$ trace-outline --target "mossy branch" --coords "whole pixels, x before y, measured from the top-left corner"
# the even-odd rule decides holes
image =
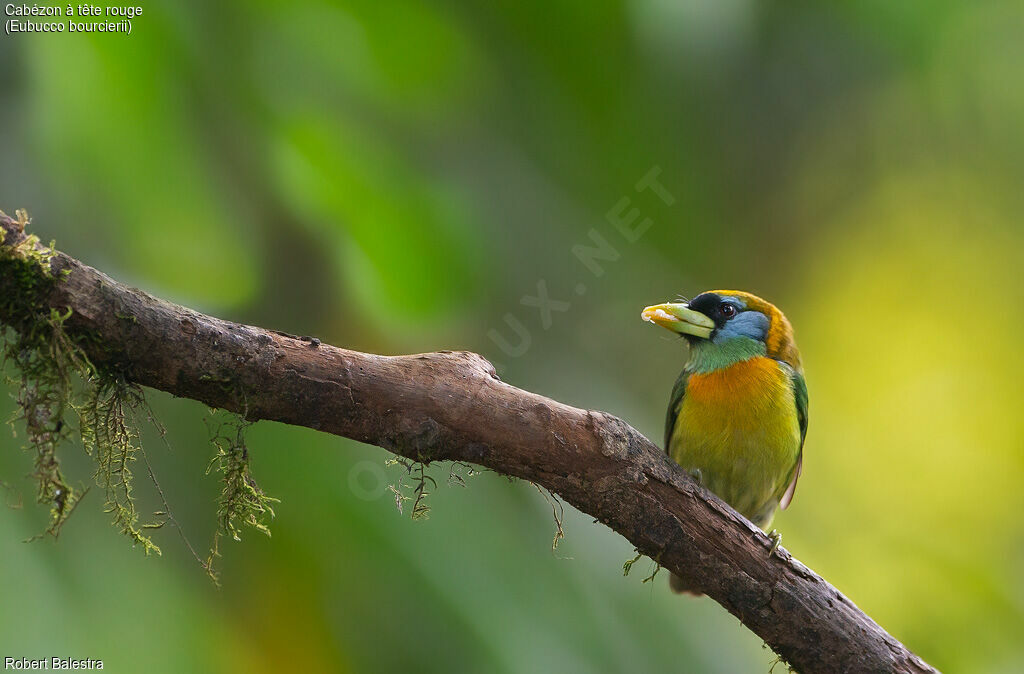
[[[161,552],[149,534],[170,522],[179,532],[194,557],[216,582],[213,560],[218,554],[220,537],[226,532],[239,541],[238,526],[245,524],[270,535],[263,517],[274,514],[268,505],[275,500],[265,495],[251,476],[243,429],[248,423],[239,420],[233,442],[215,436],[216,453],[207,472],[215,468],[224,475],[224,487],[218,503],[218,524],[208,560],[202,561],[176,521],[142,447],[135,415],[142,410],[164,436],[138,385],[125,378],[122,364],[103,358],[94,364],[85,351],[97,351],[100,341],[93,332],[65,330],[65,324],[74,312],[72,306],[53,307],[48,299],[68,277],[70,270],[53,271],[54,246],[41,246],[37,238],[23,233],[29,217],[21,210],[14,221],[0,211],[0,220],[12,227],[21,238],[0,248],[0,310],[3,332],[0,336],[0,358],[17,372],[17,411],[11,425],[23,422],[27,437],[26,449],[33,452],[38,503],[49,506],[50,522],[43,534],[56,538],[88,489],[71,485],[62,470],[57,448],[69,438],[68,412],[76,416],[85,452],[96,461],[95,480],[105,495],[104,510],[112,515],[114,526],[147,554]],[[134,465],[141,456],[164,509],[153,513],[154,520],[141,524],[136,504]],[[115,312],[116,319],[133,321],[135,317]]]
[[[132,384],[152,387],[244,415],[247,420],[267,419],[304,426],[383,447],[412,461],[450,460],[479,465],[536,483],[620,533],[641,552],[724,606],[798,670],[808,672],[934,672],[833,587],[782,549],[770,556],[771,539],[696,483],[655,445],[623,421],[604,413],[574,408],[501,382],[488,362],[476,354],[447,352],[391,357],[356,352],[207,316],[117,283],[105,275],[24,235],[24,223],[4,216],[0,218],[5,260],[24,254],[47,259],[48,273],[38,264],[28,271],[39,277],[29,281],[17,265],[0,264],[0,319],[18,331],[16,304],[25,301],[41,303],[63,315],[62,328],[96,367],[112,367]],[[61,432],[48,415],[41,427],[48,433]],[[246,491],[244,471],[234,483]],[[60,282],[37,287],[47,277]]]
[[[23,422],[27,438],[26,448],[34,453],[34,477],[37,483],[37,502],[50,508],[50,523],[45,533],[56,536],[87,490],[73,486],[65,479],[56,449],[68,435],[69,428],[64,419],[73,398],[73,374],[88,374],[92,367],[84,353],[64,333],[63,324],[72,312],[47,305],[46,299],[58,281],[51,269],[52,247],[41,246],[36,236],[23,234],[29,219],[24,211],[18,211],[16,221],[7,217],[7,222],[21,235],[14,245],[0,247],[0,272],[16,286],[16,292],[4,292],[0,297],[0,312],[4,317],[3,327],[2,360],[17,369],[17,411],[12,426],[19,420]]]

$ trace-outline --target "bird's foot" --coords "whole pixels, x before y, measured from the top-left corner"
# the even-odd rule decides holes
[[[695,468],[689,471],[688,471],[695,481],[699,484],[703,486],[703,481],[702,472],[700,468]]]
[[[772,542],[769,552],[769,558],[773,555],[779,547],[781,543],[782,537],[781,533],[777,529],[773,529],[768,533],[768,537]]]

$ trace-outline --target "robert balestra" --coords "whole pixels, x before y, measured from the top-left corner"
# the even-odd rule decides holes
[[[100,670],[104,668],[102,660],[89,658],[83,659],[57,657],[37,659],[6,657],[4,659],[5,670]]]

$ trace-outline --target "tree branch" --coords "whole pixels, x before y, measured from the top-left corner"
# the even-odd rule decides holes
[[[769,556],[771,540],[722,501],[696,484],[656,446],[622,420],[602,412],[578,409],[501,382],[485,358],[465,351],[391,357],[355,352],[282,333],[220,320],[156,298],[122,284],[56,250],[50,262],[55,279],[43,302],[49,308],[73,312],[63,325],[95,364],[118,368],[129,381],[239,413],[251,420],[265,419],[303,426],[376,445],[417,461],[451,460],[476,464],[541,485],[624,536],[644,554],[720,603],[797,669],[804,672],[935,672],[874,622],[841,593],[782,549]],[[4,250],[27,242],[22,223],[0,215]],[[24,287],[10,273],[0,273],[0,296],[10,298]]]

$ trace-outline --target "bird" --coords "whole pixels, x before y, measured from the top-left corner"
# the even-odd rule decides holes
[[[777,307],[754,294],[733,290],[705,291],[688,301],[658,304],[643,308],[642,319],[681,335],[689,343],[689,356],[672,390],[665,423],[665,448],[670,458],[690,473],[700,483],[760,528],[767,531],[778,508],[785,509],[791,504],[802,469],[803,449],[808,423],[808,392],[791,324]],[[673,574],[669,584],[676,593],[700,594],[682,578]],[[782,537],[774,528],[768,535],[773,540],[769,555],[774,554]]]

